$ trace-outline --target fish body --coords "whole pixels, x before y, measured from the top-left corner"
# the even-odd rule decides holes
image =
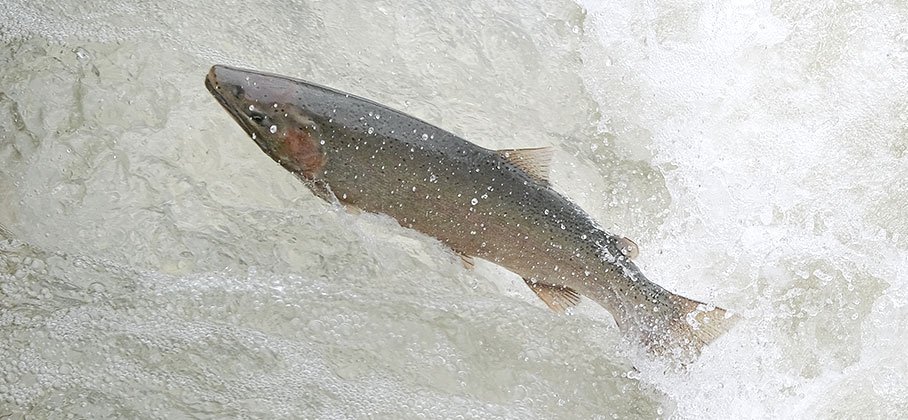
[[[206,87],[268,156],[296,175],[319,197],[375,213],[388,214],[402,225],[435,237],[461,255],[486,259],[519,275],[552,309],[562,310],[578,302],[582,294],[609,310],[619,327],[652,353],[696,356],[703,346],[720,335],[735,320],[725,311],[674,294],[647,279],[631,259],[633,243],[607,232],[581,208],[553,189],[546,178],[551,152],[547,149],[488,150],[421,120],[366,99],[293,78],[222,66],[213,66],[206,79]]]

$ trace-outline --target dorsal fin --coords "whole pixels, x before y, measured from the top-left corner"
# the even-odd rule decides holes
[[[524,278],[524,281],[549,308],[556,312],[563,312],[568,308],[577,305],[580,301],[580,295],[575,291],[567,287],[550,285],[537,282]]]
[[[512,149],[504,149],[496,151],[504,160],[525,172],[529,176],[536,181],[545,185],[549,185],[549,169],[553,154],[553,148],[549,147],[542,147],[538,148]]]
[[[639,248],[637,244],[633,241],[626,237],[622,237],[617,240],[617,244],[620,251],[627,257],[632,260],[639,256]]]

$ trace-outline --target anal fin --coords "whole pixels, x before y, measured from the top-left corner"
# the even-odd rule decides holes
[[[580,301],[580,294],[570,288],[563,286],[555,286],[537,282],[524,278],[525,282],[548,307],[554,311],[560,313],[573,306],[577,305]]]

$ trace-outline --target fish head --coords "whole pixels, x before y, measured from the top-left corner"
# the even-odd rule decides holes
[[[326,137],[324,131],[328,119],[320,87],[299,80],[255,71],[219,65],[214,65],[205,79],[206,87],[222,106],[266,154],[290,171],[309,179],[315,179],[326,163],[326,157],[323,150]]]

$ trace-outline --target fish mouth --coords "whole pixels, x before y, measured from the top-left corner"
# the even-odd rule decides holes
[[[241,101],[238,97],[230,98],[221,90],[225,88],[227,89],[242,90],[240,86],[225,87],[220,84],[217,77],[217,70],[224,68],[225,66],[213,65],[205,78],[205,85],[209,92],[217,101],[243,129],[257,143],[264,148],[263,144],[259,142],[256,128],[251,120],[242,111],[239,103],[233,103]]]

